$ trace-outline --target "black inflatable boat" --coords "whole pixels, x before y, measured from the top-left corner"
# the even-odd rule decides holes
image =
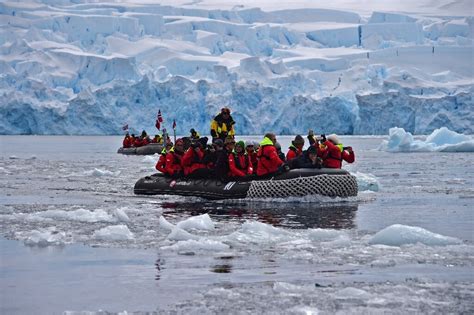
[[[150,144],[140,147],[136,147],[124,148],[122,147],[118,149],[117,153],[128,155],[152,155],[156,153],[160,154],[163,149],[163,144],[151,143]]]
[[[145,177],[137,181],[134,188],[134,193],[141,195],[177,195],[203,197],[209,199],[231,199],[254,198],[283,198],[293,196],[297,197],[309,195],[320,195],[334,197],[343,197],[357,196],[358,190],[356,178],[346,171],[341,169],[324,169],[297,169],[272,177],[263,179],[249,178],[239,181],[232,181],[224,182],[214,179],[174,179],[167,177],[160,173]]]

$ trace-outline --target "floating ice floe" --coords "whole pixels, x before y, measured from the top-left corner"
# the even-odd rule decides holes
[[[212,230],[215,228],[215,224],[207,213],[205,214],[191,217],[178,223],[177,226],[178,227],[185,230],[189,230],[193,229],[198,230]]]
[[[371,174],[367,174],[359,172],[351,173],[351,174],[356,177],[358,185],[358,190],[361,191],[371,191],[375,192],[379,191],[381,186],[379,182],[375,176]]]
[[[413,244],[420,243],[431,246],[442,245],[451,245],[462,244],[459,239],[438,234],[429,231],[420,227],[416,227],[396,224],[388,227],[378,232],[369,240],[369,244],[376,244],[394,246],[399,246],[407,244]]]
[[[66,233],[58,231],[53,227],[51,228],[44,229],[38,230],[34,230],[27,232],[22,232],[16,233],[16,237],[24,241],[25,245],[32,246],[38,246],[42,247],[47,246],[51,246],[64,245],[66,242]]]
[[[114,210],[114,215],[119,221],[124,222],[129,222],[131,221],[127,214],[125,213],[124,208],[118,208]]]
[[[143,157],[142,162],[145,163],[155,164],[157,161],[157,157],[154,156],[156,155],[151,155]]]
[[[469,136],[452,131],[445,127],[435,130],[427,137],[425,141],[419,140],[415,140],[410,132],[406,132],[403,128],[398,128],[397,127],[389,129],[389,140],[384,140],[379,147],[379,150],[391,152],[474,152],[474,137]]]
[[[111,171],[94,168],[94,170],[86,171],[83,173],[87,176],[101,177],[104,176],[118,176],[120,173],[120,171],[113,172]]]
[[[71,211],[57,210],[48,210],[41,212],[37,212],[30,215],[32,219],[38,218],[60,220],[70,221],[91,222],[117,222],[116,218],[110,215],[106,211],[99,209],[94,210],[96,211],[91,211],[84,209],[79,209]]]
[[[204,250],[207,251],[214,251],[216,252],[229,250],[230,246],[219,241],[212,240],[206,239],[197,240],[193,239],[179,241],[173,245],[161,247],[165,250],[174,250],[179,252],[183,252],[183,251],[187,252],[200,251]]]
[[[94,233],[93,238],[100,240],[113,241],[130,240],[134,239],[134,234],[130,231],[126,225],[116,225],[114,226],[108,226],[99,230],[95,232]]]

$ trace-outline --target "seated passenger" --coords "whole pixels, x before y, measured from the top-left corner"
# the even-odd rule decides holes
[[[173,146],[173,144],[168,142],[161,152],[160,157],[155,167],[157,170],[163,173],[166,173],[166,156]]]
[[[305,143],[303,138],[301,135],[297,135],[290,146],[286,156],[286,161],[289,161],[302,155],[304,143]]]
[[[280,159],[284,162],[286,162],[286,158],[284,152],[283,154],[282,149],[280,144],[278,141],[275,143],[275,147],[277,151],[277,153]]]
[[[303,152],[300,156],[289,161],[289,165],[291,169],[308,168],[321,168],[322,166],[322,159],[317,156],[317,151],[316,147],[312,146],[310,146],[307,150]]]
[[[229,169],[230,167],[229,177],[243,177],[248,175],[252,175],[253,171],[253,167],[248,156],[245,152],[245,144],[243,141],[239,141],[235,146],[234,152],[231,152],[228,157],[229,161]]]
[[[257,173],[258,176],[263,176],[271,174],[276,173],[278,170],[284,163],[279,157],[276,148],[275,149],[276,138],[275,134],[271,133],[267,133],[264,138],[260,145],[257,155],[258,160]]]
[[[134,142],[133,146],[136,147],[140,147],[144,146],[143,138],[140,136],[141,137],[136,137],[134,138]]]
[[[173,148],[168,152],[166,156],[166,160],[165,171],[167,175],[174,177],[181,177],[183,174],[183,169],[181,163],[181,162],[184,152],[182,139],[177,139],[175,144]]]
[[[163,140],[161,136],[159,135],[155,135],[153,139],[152,138],[151,143],[162,144],[163,144]]]
[[[127,132],[123,140],[123,148],[130,148],[132,145],[132,139],[129,134],[128,132]]]
[[[190,139],[195,140],[200,138],[200,134],[193,128],[191,129],[190,130]]]
[[[321,135],[322,139],[319,141],[326,146],[326,148],[323,153],[323,163],[324,167],[331,168],[342,168],[342,155],[343,147],[342,143],[340,143],[338,138],[336,134],[331,134],[326,139],[325,135]]]
[[[202,139],[192,141],[189,149],[185,153],[182,160],[182,164],[184,171],[184,175],[188,176],[195,175],[191,177],[201,177],[208,174],[207,170],[208,170],[206,163],[205,164],[203,160],[207,143],[208,138],[206,137],[200,138]]]
[[[247,141],[246,144],[246,152],[252,164],[253,169],[253,173],[256,174],[256,171],[258,162],[257,157],[257,153],[255,150],[255,146],[253,142],[251,141]]]
[[[229,155],[232,154],[233,150],[235,146],[235,141],[232,136],[227,136],[224,142],[224,147],[221,151],[216,151],[216,158],[215,173],[218,178],[223,181],[227,181],[229,178],[230,169],[229,162]],[[219,139],[214,140],[217,142]]]

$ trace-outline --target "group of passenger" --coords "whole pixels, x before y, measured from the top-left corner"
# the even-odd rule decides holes
[[[140,147],[147,145],[151,143],[163,144],[164,143],[171,142],[171,140],[167,134],[165,133],[161,136],[157,134],[152,138],[147,134],[145,130],[144,129],[139,137],[138,138],[135,134],[131,134],[131,135],[127,132],[123,140],[123,148]]]
[[[223,181],[256,176],[261,177],[271,176],[285,172],[291,169],[302,168],[341,168],[343,161],[354,163],[355,157],[352,147],[344,147],[335,134],[327,136],[323,134],[317,137],[311,129],[307,136],[310,145],[308,149],[304,150],[305,140],[301,135],[297,135],[291,143],[286,156],[282,151],[274,133],[267,133],[260,143],[236,141],[234,127],[235,123],[228,108],[223,108],[211,123],[211,132],[212,140],[210,144],[208,137],[201,137],[195,129],[190,129],[190,137],[178,138],[174,144],[167,140],[156,166],[157,170],[169,176],[176,178],[184,176],[190,178],[217,178]]]
[[[139,137],[127,133],[123,141],[123,148],[140,147],[152,143],[163,144],[164,148],[156,165],[157,170],[169,176],[177,178],[184,176],[192,178],[217,178],[225,180],[255,176],[264,177],[282,173],[291,169],[304,168],[341,168],[343,161],[350,163],[355,162],[355,155],[351,147],[344,147],[337,136],[333,134],[327,136],[323,134],[318,137],[310,129],[307,136],[309,147],[304,151],[305,140],[301,135],[297,135],[291,143],[286,154],[283,153],[274,133],[267,133],[260,143],[249,141],[235,141],[234,121],[229,108],[224,107],[219,114],[214,117],[210,125],[211,143],[207,137],[202,137],[194,128],[190,129],[190,135],[179,139],[173,144],[165,130],[162,135],[156,135],[151,139],[144,129]]]

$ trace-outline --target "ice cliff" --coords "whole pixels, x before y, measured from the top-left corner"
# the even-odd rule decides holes
[[[328,5],[299,1],[291,7],[271,7],[264,1],[234,3],[206,0],[194,3],[176,1],[157,4],[147,1],[93,3],[78,1],[44,1],[0,2],[0,134],[118,134],[125,122],[135,131],[146,129],[153,132],[156,113],[161,108],[167,129],[176,118],[178,134],[185,134],[192,126],[204,134],[208,133],[210,119],[224,105],[232,108],[238,134],[259,134],[269,131],[285,134],[305,133],[310,127],[317,132],[348,134],[387,134],[390,127],[399,127],[413,134],[428,134],[442,126],[461,133],[474,133],[473,76],[474,70],[473,53],[474,19],[470,14],[469,2],[459,1],[444,9],[448,1],[441,1],[427,9],[428,0],[422,1],[412,8],[387,8],[389,12],[359,8],[357,1],[336,1]]]

